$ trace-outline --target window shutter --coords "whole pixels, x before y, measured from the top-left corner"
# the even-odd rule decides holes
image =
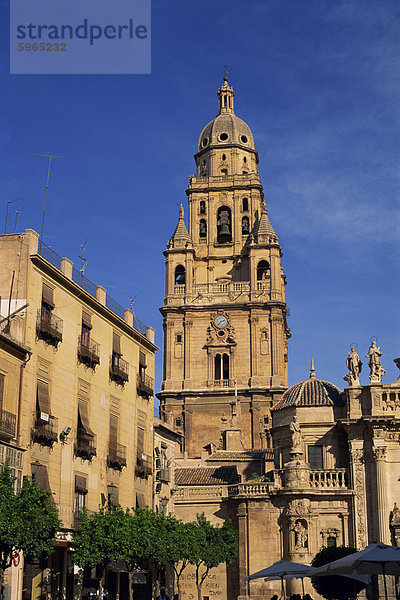
[[[112,485],[108,485],[107,487],[108,497],[109,504],[112,506],[117,506],[119,502],[119,498],[118,489],[116,486]]]
[[[84,311],[82,311],[82,325],[87,328],[90,329],[92,328],[91,319],[91,315],[87,313]]]
[[[50,489],[48,473],[47,468],[47,466],[43,465],[42,464],[35,477],[35,480],[38,484],[43,490],[48,490]]]
[[[146,367],[146,354],[140,351],[139,354],[139,362],[140,366],[145,367]]]
[[[121,355],[120,341],[120,337],[118,334],[114,333],[113,334],[113,353],[120,355]]]
[[[110,434],[109,443],[111,448],[116,449],[117,445],[118,433],[118,416],[111,414],[110,415]]]
[[[39,411],[48,415],[52,414],[51,413],[50,400],[49,394],[48,383],[43,382],[38,380],[37,385],[37,399],[38,403]]]
[[[75,475],[75,491],[81,492],[86,494],[88,492],[86,484],[86,478],[82,476]]]
[[[144,429],[143,429],[139,427],[137,431],[137,455],[138,459],[143,460],[142,456],[144,451]]]
[[[4,392],[5,376],[4,374],[0,374],[0,410],[2,409],[4,396]]]
[[[85,431],[89,436],[93,436],[95,435],[93,431],[91,429],[89,422],[88,407],[88,403],[82,399],[78,399],[78,410],[80,419],[83,427]]]
[[[42,303],[46,304],[52,308],[56,307],[55,306],[53,298],[53,289],[49,286],[47,284],[43,283],[42,288]]]
[[[137,492],[136,495],[136,504],[138,508],[145,508],[146,506],[145,497],[143,493]]]

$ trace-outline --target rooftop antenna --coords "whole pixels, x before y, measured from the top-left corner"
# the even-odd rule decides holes
[[[81,267],[80,271],[82,279],[83,281],[84,272],[87,265],[87,260],[84,256],[84,252],[86,248],[86,245],[88,241],[88,239],[86,239],[84,243],[81,246],[81,254],[79,257],[81,260]]]
[[[11,204],[15,202],[24,199],[22,198],[18,198],[16,199],[7,201],[6,215],[5,220],[5,224],[4,233],[8,232],[7,231],[7,224],[9,207]]]
[[[24,207],[22,208],[17,210],[15,214],[15,218],[14,233],[16,233],[16,230],[18,217],[21,212],[24,208]]]
[[[41,231],[40,237],[39,250],[40,251],[42,246],[42,242],[44,226],[46,208],[49,183],[50,171],[52,159],[59,158],[67,158],[66,156],[56,155],[49,152],[39,154],[41,153],[34,153],[35,156],[44,157],[48,157],[49,159],[47,176],[44,205],[43,211]]]
[[[134,306],[135,300],[137,296],[137,293],[133,298],[131,294],[130,297],[130,309],[133,313],[134,312],[133,308]]]

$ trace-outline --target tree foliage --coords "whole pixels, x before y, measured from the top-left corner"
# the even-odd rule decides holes
[[[353,579],[336,575],[337,576],[330,576],[316,577],[312,578],[312,584],[317,593],[324,597],[327,600],[354,600],[359,592],[366,586],[363,583]],[[356,552],[356,548],[345,546],[333,547],[324,548],[316,554],[311,563],[313,567],[319,567],[349,555]]]
[[[52,501],[51,491],[42,489],[36,481],[25,477],[20,491],[15,495],[14,490],[14,478],[10,469],[7,465],[3,465],[0,471],[0,586],[2,582],[4,570],[11,566],[14,552],[23,552],[26,562],[49,556],[54,549],[56,534],[61,525],[56,507]]]

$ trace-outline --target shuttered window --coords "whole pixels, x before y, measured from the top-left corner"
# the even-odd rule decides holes
[[[50,399],[49,394],[49,388],[48,383],[38,380],[37,385],[37,399],[38,411],[47,415],[51,415]]]
[[[146,368],[146,354],[140,351],[139,354],[139,365],[142,367]]]
[[[45,490],[49,490],[50,488],[48,473],[46,465],[41,465],[35,477],[35,480],[41,488]]]
[[[119,498],[118,489],[116,486],[112,485],[108,485],[107,488],[108,498],[108,502],[110,506],[117,506],[119,502]]]
[[[85,431],[86,434],[90,436],[94,436],[95,435],[90,426],[89,422],[88,407],[88,403],[84,400],[79,398],[78,403],[78,412],[81,426]]]
[[[113,353],[116,354],[121,355],[120,337],[118,334],[114,333],[113,334]]]
[[[4,374],[0,374],[0,410],[1,410],[3,406],[4,396],[5,378],[5,376]]]
[[[55,306],[53,298],[53,289],[49,286],[47,284],[43,283],[42,288],[42,304],[44,304],[50,308],[53,309]]]
[[[86,478],[82,476],[76,475],[75,476],[75,491],[78,491],[85,494],[89,491],[87,489]]]
[[[143,493],[137,492],[136,495],[136,506],[139,508],[145,508],[146,506],[145,497]]]
[[[82,325],[88,329],[90,329],[92,328],[91,319],[91,315],[88,313],[84,311],[82,311]]]
[[[139,427],[137,431],[137,455],[138,459],[143,460],[144,446],[144,429],[140,427]]]
[[[118,416],[116,415],[110,414],[110,436],[109,440],[110,448],[115,449],[117,448],[118,432]]]

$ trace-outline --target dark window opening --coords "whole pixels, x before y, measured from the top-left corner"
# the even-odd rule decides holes
[[[268,275],[269,269],[269,264],[267,261],[263,260],[258,263],[257,268],[257,280],[260,281],[266,278],[267,273]]]
[[[221,173],[222,175],[227,176],[228,174],[228,170],[224,168],[225,169],[221,169]]]
[[[183,334],[179,333],[176,336],[176,342],[178,343],[182,343],[182,335]]]
[[[248,198],[246,197],[242,199],[242,210],[244,211],[248,211]]]
[[[215,357],[214,361],[215,363],[215,378],[216,380],[220,380],[221,378],[221,355],[219,354],[218,353]]]
[[[175,285],[185,285],[185,269],[182,265],[178,265],[175,270]]]
[[[241,137],[242,144],[243,142],[244,144],[247,143],[248,139],[247,136],[243,135]]]
[[[329,536],[327,539],[327,548],[336,547],[337,543],[336,537],[332,536]]]
[[[201,219],[200,221],[199,228],[199,237],[202,238],[206,238],[207,236],[207,224],[205,219]]]
[[[243,162],[246,163],[247,163],[247,157],[243,157]]]
[[[217,216],[217,241],[220,243],[227,243],[232,241],[231,218],[231,212],[230,208],[226,206],[223,206],[218,209]]]
[[[216,354],[214,360],[214,379],[217,380],[229,380],[229,355],[225,353],[223,355],[219,354]]]
[[[181,427],[182,425],[182,419],[179,417],[178,416],[175,420],[175,426],[177,427]]]
[[[247,217],[243,217],[242,220],[242,235],[246,235],[249,234],[249,218]]]
[[[244,171],[243,169],[242,174],[248,174],[248,173],[245,169]]]
[[[223,377],[221,377],[225,380],[228,380],[229,378],[229,358],[228,354],[224,354],[223,357]]]
[[[200,214],[205,214],[206,212],[206,204],[204,200],[203,200],[201,201],[200,202]]]
[[[323,447],[319,445],[315,445],[313,446],[308,446],[308,462],[311,469],[323,469]]]
[[[222,160],[225,161],[226,159],[226,155],[224,154],[222,154]]]
[[[229,135],[226,133],[221,133],[219,137],[220,140],[222,141],[226,141],[228,139]]]

